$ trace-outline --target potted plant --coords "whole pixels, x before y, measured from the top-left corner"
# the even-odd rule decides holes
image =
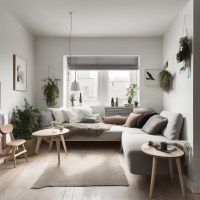
[[[59,96],[59,94],[58,81],[61,79],[57,79],[49,78],[49,77],[43,80],[44,83],[46,83],[42,86],[44,97],[45,95],[45,99],[48,107],[53,107],[57,104],[57,100]]]
[[[191,55],[192,51],[191,44],[192,43],[190,38],[187,36],[183,36],[185,37],[180,38],[179,43],[180,47],[179,48],[179,52],[177,54],[177,61],[178,63],[183,62],[184,62],[184,66],[181,69],[181,71],[185,70],[190,67]]]
[[[127,88],[127,92],[126,95],[128,98],[128,104],[131,104],[133,100],[134,96],[135,97],[137,93],[137,85],[136,84],[132,84],[128,87],[130,88]]]
[[[25,139],[26,141],[25,146],[27,150],[27,155],[30,156],[34,155],[36,143],[36,138],[33,138],[32,135],[33,132],[38,130],[39,128],[39,120],[40,110],[36,108],[29,104],[27,100],[25,98],[25,104],[23,109],[21,109],[17,107],[13,110],[11,122],[12,123],[14,128],[13,130],[13,134],[15,138],[20,139]]]

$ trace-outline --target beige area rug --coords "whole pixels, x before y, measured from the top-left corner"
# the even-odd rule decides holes
[[[93,149],[84,150],[75,150],[71,151],[65,156],[61,156],[61,165],[57,167],[57,160],[51,162],[50,164],[44,172],[36,182],[32,188],[37,189],[45,187],[78,187],[83,186],[81,187],[98,186],[127,186],[129,185],[116,151],[111,149],[107,150],[99,149],[91,150]]]

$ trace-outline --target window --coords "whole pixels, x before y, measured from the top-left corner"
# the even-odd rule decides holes
[[[137,84],[137,77],[138,71],[136,70],[131,71],[125,70],[77,70],[77,80],[80,84],[83,103],[91,105],[110,105],[111,98],[118,98],[121,105],[127,103],[126,91],[129,86],[132,82]],[[70,69],[69,74],[68,88],[70,88],[71,83],[74,81],[75,77],[75,71]],[[79,95],[79,94],[76,92],[75,94],[77,99]],[[71,94],[71,91],[68,91],[68,94]]]

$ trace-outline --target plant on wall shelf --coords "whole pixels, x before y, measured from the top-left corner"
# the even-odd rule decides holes
[[[59,79],[56,79],[50,78],[49,77],[43,80],[44,84],[45,83],[42,87],[44,96],[45,96],[45,99],[48,107],[53,107],[57,104],[57,100],[59,96],[59,92],[58,83]]]
[[[127,87],[127,91],[126,95],[128,98],[128,103],[131,104],[133,100],[133,99],[136,95],[137,91],[137,85],[135,84],[131,84],[129,87],[128,89]]]
[[[180,47],[179,48],[179,52],[177,54],[177,61],[178,63],[183,62],[184,62],[184,66],[181,69],[181,71],[185,70],[190,68],[191,62],[191,52],[192,54],[191,45],[192,45],[191,38],[187,37],[189,36],[185,36],[181,38],[180,37],[179,43]]]
[[[159,74],[159,75],[158,79],[159,85],[162,91],[169,93],[173,88],[173,75],[167,70],[166,69],[168,66],[168,62],[167,62],[164,68]]]

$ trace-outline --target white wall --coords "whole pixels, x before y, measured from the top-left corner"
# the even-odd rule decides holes
[[[188,140],[193,148],[193,133],[194,135],[193,128],[193,55],[192,58],[191,74],[188,79],[188,71],[183,71],[185,72],[180,73],[180,69],[183,65],[183,63],[177,63],[176,59],[176,55],[179,49],[179,38],[182,37],[183,28],[184,20],[184,16],[185,14],[187,27],[189,34],[193,39],[193,0],[190,0],[186,6],[181,13],[177,17],[164,36],[163,41],[163,58],[164,64],[167,60],[169,63],[169,71],[173,74],[175,78],[174,83],[174,90],[168,94],[164,92],[163,99],[164,109],[173,112],[177,112],[182,113],[185,118],[182,133],[182,138]],[[188,170],[188,176],[191,182],[194,180],[193,167],[193,155],[191,155],[191,161]]]
[[[8,115],[11,115],[12,109],[16,106],[20,106],[24,104],[24,98],[26,97],[30,103],[34,104],[34,83],[33,85],[34,77],[34,39],[32,35],[11,15],[3,9],[0,8],[0,73],[1,91],[2,89],[1,96],[1,106],[0,113],[3,113],[5,116],[7,122],[8,118]],[[28,64],[27,69],[27,92],[13,91],[13,54],[16,54],[27,60]]]
[[[162,100],[162,93],[159,88],[151,87],[146,87],[144,83],[144,69],[150,69],[148,68],[157,69],[162,68],[162,38],[72,38],[72,54],[77,55],[139,55],[141,63],[140,78],[140,105],[150,107],[156,109],[158,112],[162,110],[163,105]],[[64,38],[42,37],[36,39],[36,105],[40,107],[45,107],[45,102],[43,101],[43,97],[41,88],[42,84],[41,79],[46,77],[48,70],[48,66],[50,66],[50,75],[55,73],[55,77],[61,78],[60,89],[61,94],[57,105],[58,107],[63,105],[63,94],[62,88],[63,80],[63,55],[68,55],[68,39]]]

